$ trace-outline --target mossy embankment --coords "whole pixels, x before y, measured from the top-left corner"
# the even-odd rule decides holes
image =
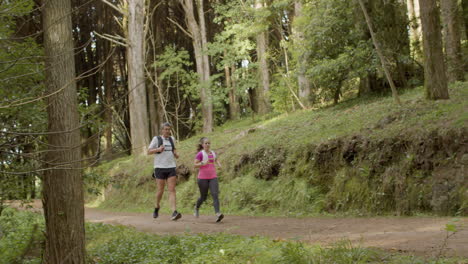
[[[363,98],[347,101],[336,106],[295,112],[270,118],[250,118],[226,124],[208,135],[223,167],[220,171],[221,204],[225,212],[240,214],[286,215],[312,215],[320,213],[347,213],[359,215],[384,214],[408,215],[419,213],[450,215],[468,215],[468,202],[466,169],[468,162],[468,83],[456,83],[450,87],[451,100],[429,101],[423,99],[423,88],[408,91],[401,96],[403,107],[396,106],[390,97],[380,98]],[[103,194],[95,200],[95,204],[107,209],[139,211],[151,211],[154,201],[155,183],[151,180],[152,156],[119,158],[95,168],[87,175],[94,175],[93,179],[105,179]],[[178,143],[180,153],[178,199],[182,211],[190,211],[197,197],[195,174],[192,164],[199,135]],[[203,210],[211,212],[211,207],[206,205]]]

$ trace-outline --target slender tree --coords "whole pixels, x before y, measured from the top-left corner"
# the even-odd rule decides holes
[[[401,103],[395,86],[386,62],[386,59],[383,54],[380,47],[379,43],[376,38],[370,18],[368,14],[365,6],[362,0],[358,0],[365,18],[375,49],[378,55],[385,73],[387,79],[389,83],[391,88],[392,94],[396,103],[400,105],[401,105]]]
[[[407,0],[407,6],[410,25],[410,36],[412,48],[417,58],[422,57],[421,38],[421,29],[420,25],[419,8],[419,4],[417,0]]]
[[[460,81],[464,81],[464,74],[462,54],[461,45],[460,20],[459,16],[457,0],[441,0],[440,4],[443,24],[444,34],[444,39],[445,49],[447,60],[447,76],[449,82]]]
[[[305,106],[309,106],[310,104],[311,85],[309,80],[306,75],[307,63],[307,52],[308,52],[306,48],[302,47],[302,43],[304,36],[303,32],[295,26],[293,28],[294,40],[296,49],[296,52],[299,52],[297,60],[297,71],[299,91],[299,97],[301,101]],[[294,14],[296,20],[302,16],[302,4],[301,0],[294,0]]]
[[[270,79],[269,68],[267,59],[267,55],[268,41],[267,32],[262,31],[257,33],[256,41],[257,47],[257,56],[259,71],[259,85],[255,93],[255,99],[259,114],[264,114],[268,113],[271,109],[271,104],[269,99],[270,85]],[[258,11],[264,8],[263,0],[256,0],[255,7]]]
[[[435,0],[419,0],[422,26],[423,40],[424,64],[424,70],[426,97],[433,100],[444,99],[448,99],[449,97],[443,52],[442,49],[442,41],[439,18],[440,13]]]
[[[105,139],[106,144],[105,148],[105,152],[108,156],[112,154],[112,124],[113,120],[112,116],[113,114],[112,105],[113,83],[114,68],[112,52],[112,47],[111,42],[105,40],[104,47],[104,51],[107,61],[105,62],[104,75],[105,101],[105,109],[104,118],[107,125],[105,129]],[[104,26],[104,32],[109,35],[112,34],[112,26],[113,15],[111,7],[107,6],[103,6],[104,10],[104,15],[105,19]]]
[[[147,95],[145,83],[145,53],[144,46],[145,33],[144,29],[145,7],[145,0],[128,0],[128,7],[127,50],[128,85],[129,95],[130,133],[131,133],[132,153],[137,154],[143,154],[149,142],[149,124],[147,105]]]
[[[235,66],[229,67],[229,64],[226,63],[224,66],[225,77],[226,87],[228,88],[229,106],[229,116],[231,120],[235,120],[239,118],[240,114],[240,107],[237,96],[235,82],[233,74],[235,70]],[[224,50],[224,57],[227,57],[227,52],[228,51]]]
[[[463,16],[462,17],[463,22],[464,26],[465,40],[468,39],[468,0],[462,0],[461,7]]]
[[[49,134],[48,139],[49,150],[46,157],[46,166],[48,170],[44,173],[43,184],[43,196],[44,212],[46,223],[46,244],[44,258],[44,263],[52,264],[59,263],[85,263],[84,228],[84,211],[83,188],[80,167],[81,154],[80,147],[79,119],[77,101],[77,91],[76,87],[71,15],[71,5],[70,0],[50,0],[44,2],[43,11],[43,20],[46,75],[46,87],[49,95],[47,99],[48,127]]]
[[[184,10],[186,18],[186,21],[192,40],[195,56],[197,73],[199,74],[200,84],[200,94],[202,107],[203,125],[203,132],[207,133],[213,131],[213,106],[210,88],[210,69],[208,56],[205,51],[207,50],[207,40],[203,4],[203,0],[197,0],[199,22],[196,20],[193,0],[179,0],[179,2],[182,6]]]

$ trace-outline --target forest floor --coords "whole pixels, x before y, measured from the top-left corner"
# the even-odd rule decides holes
[[[440,255],[449,256],[468,257],[468,218],[461,218],[456,222],[457,232],[447,238],[446,224],[453,220],[453,218],[443,217],[372,217],[368,218],[360,217],[313,217],[301,218],[238,216],[226,215],[222,222],[216,224],[214,215],[207,216],[203,215],[196,219],[193,215],[186,214],[177,221],[171,221],[169,215],[160,215],[158,219],[153,219],[151,213],[136,213],[110,212],[92,208],[86,208],[85,216],[87,221],[131,226],[141,231],[162,235],[170,235],[208,233],[222,232],[247,236],[265,236],[277,240],[298,240],[313,244],[328,245],[343,239],[351,241],[353,245],[378,248],[388,251],[425,256],[436,256]]]

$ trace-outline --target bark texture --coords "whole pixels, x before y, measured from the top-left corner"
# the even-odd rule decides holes
[[[225,71],[225,77],[226,85],[228,89],[229,105],[229,116],[231,120],[234,120],[239,119],[240,115],[240,104],[239,106],[238,98],[236,93],[236,89],[234,77],[232,74],[235,70],[235,66],[229,67],[229,65],[225,65],[224,69]]]
[[[464,74],[462,54],[461,43],[461,38],[460,21],[458,9],[457,0],[441,0],[441,6],[444,34],[444,39],[445,49],[447,61],[447,77],[449,82],[462,81],[464,80]]]
[[[44,263],[52,264],[59,263],[85,263],[84,224],[84,206],[82,177],[80,168],[81,164],[80,128],[78,111],[72,31],[71,10],[70,0],[51,0],[44,2],[43,13],[43,18],[46,78],[46,85],[47,93],[51,95],[47,98],[48,130],[51,134],[48,135],[49,150],[46,156],[46,170],[43,180],[43,204],[46,223],[46,243],[44,256]]]
[[[310,81],[306,76],[307,64],[307,50],[303,48],[301,43],[304,39],[303,33],[295,27],[293,29],[293,33],[295,37],[294,39],[296,48],[300,50],[297,60],[298,66],[297,75],[298,79],[299,93],[299,97],[304,106],[310,106],[311,102],[310,101],[311,86]],[[294,2],[295,18],[302,17],[302,5],[301,1],[297,0]]]
[[[128,3],[128,26],[127,37],[128,41],[127,54],[129,101],[130,129],[132,148],[132,154],[145,154],[147,145],[149,144],[149,123],[147,107],[147,96],[145,82],[145,74],[144,65],[145,67],[144,34],[145,0],[130,0]]]
[[[113,96],[112,98],[113,90],[113,81],[114,69],[113,58],[111,54],[112,50],[111,42],[107,41],[104,45],[105,54],[108,58],[105,65],[104,74],[105,101],[105,113],[104,115],[107,126],[104,133],[106,141],[105,152],[106,156],[110,156],[113,152],[112,147],[112,131],[113,113],[112,106]],[[110,7],[106,6],[105,7],[104,15],[107,22],[104,27],[104,31],[108,34],[112,34],[112,30],[110,21],[114,18]]]
[[[426,97],[432,100],[443,99],[447,99],[449,98],[445,68],[444,58],[442,48],[442,41],[439,18],[440,13],[435,0],[419,0],[421,16],[423,39],[424,63],[424,70]]]
[[[200,91],[202,107],[203,125],[203,132],[206,133],[213,131],[213,106],[210,88],[210,72],[209,59],[208,55],[203,52],[206,50],[207,40],[203,4],[203,0],[197,0],[197,10],[199,18],[199,22],[198,23],[195,17],[194,0],[179,0],[179,1],[183,8],[186,16],[186,21],[192,40],[195,55],[196,67],[200,82]]]
[[[268,47],[267,33],[263,31],[257,34],[256,40],[257,46],[257,58],[259,70],[259,85],[255,94],[255,97],[257,108],[258,113],[262,115],[270,112],[271,108],[271,104],[269,99],[270,83],[269,69],[268,65],[267,56],[267,45]],[[264,5],[262,0],[257,0],[255,5],[256,9],[261,9]]]

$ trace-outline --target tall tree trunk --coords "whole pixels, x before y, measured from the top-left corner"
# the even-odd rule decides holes
[[[257,58],[259,66],[259,76],[260,82],[256,92],[256,97],[258,109],[258,114],[264,114],[268,113],[271,109],[271,104],[269,98],[270,84],[270,80],[268,64],[267,59],[267,33],[265,32],[258,33],[256,38],[257,46]],[[256,0],[255,9],[262,9],[263,5],[262,0]]]
[[[206,52],[207,50],[207,38],[204,7],[203,2],[205,0],[197,0],[197,4],[199,23],[201,37],[202,43],[202,50],[203,56],[202,54],[203,63],[204,81],[206,86],[205,89],[205,94],[206,102],[203,107],[205,108],[206,115],[204,115],[203,130],[205,133],[213,131],[213,105],[212,100],[211,89],[210,70],[209,57]]]
[[[44,44],[46,60],[45,64],[46,74],[46,85],[47,91],[51,96],[47,98],[48,126],[48,131],[53,133],[48,136],[48,141],[50,148],[46,156],[48,170],[44,173],[43,186],[43,197],[44,213],[46,221],[46,246],[44,256],[44,263],[52,264],[59,263],[85,263],[84,224],[84,212],[83,183],[80,169],[81,165],[80,134],[76,84],[71,15],[72,10],[70,0],[50,0],[44,2],[43,13]]]
[[[157,55],[163,51],[162,47],[167,40],[164,35],[165,28],[166,26],[164,22],[167,20],[168,14],[165,12],[167,7],[167,2],[161,1],[151,1],[149,5],[148,16],[148,24],[151,27],[146,31],[148,32],[147,39],[147,54],[146,63],[148,68],[147,73],[150,78],[151,82],[147,88],[148,94],[148,101],[150,135],[159,135],[159,123],[160,125],[159,113],[157,107],[163,99],[159,100],[159,98],[162,93],[158,93],[158,89],[161,89],[161,84],[158,77],[160,69],[156,68],[154,63],[157,59]]]
[[[441,0],[440,4],[441,6],[442,17],[445,41],[444,41],[447,60],[447,77],[449,82],[462,81],[464,80],[464,71],[462,55],[461,44],[460,23],[457,0]]]
[[[416,58],[416,59],[421,58],[422,58],[422,51],[421,44],[422,40],[420,24],[419,9],[419,5],[418,0],[407,0],[408,16],[409,16],[410,26],[410,35],[411,45]]]
[[[106,141],[105,150],[105,155],[109,157],[112,153],[112,114],[112,104],[113,82],[113,56],[110,55],[112,48],[111,42],[106,41],[104,45],[104,50],[105,58],[108,58],[105,65],[104,74],[105,101],[105,112],[104,117],[107,125],[105,129],[105,143]],[[104,6],[105,11],[104,12],[105,19],[104,24],[104,32],[108,34],[112,34],[111,23],[112,19],[112,9],[108,6]]]
[[[300,53],[298,56],[297,61],[298,65],[297,70],[298,81],[299,93],[299,97],[302,103],[307,107],[311,104],[310,100],[311,88],[310,80],[306,77],[307,61],[307,54],[308,50],[303,48],[302,41],[304,40],[304,36],[303,32],[296,28],[298,27],[294,25],[293,29],[293,33],[295,37],[294,40],[296,49],[300,49]],[[295,19],[302,16],[302,5],[301,0],[295,0],[294,5]]]
[[[444,99],[448,99],[449,97],[443,52],[442,49],[442,43],[439,17],[439,10],[436,3],[436,0],[419,0],[421,16],[423,40],[424,62],[424,70],[426,97],[433,100]]]
[[[463,18],[462,16],[464,26],[465,40],[467,40],[468,38],[468,0],[462,0],[462,7],[461,5],[462,10]]]
[[[129,102],[130,126],[132,149],[132,154],[144,154],[149,140],[149,133],[147,103],[147,96],[145,85],[145,73],[144,68],[145,62],[144,39],[145,0],[130,0],[128,3],[128,42],[127,55]]]
[[[229,115],[231,120],[235,120],[239,118],[240,116],[240,109],[238,99],[236,93],[235,81],[233,79],[232,73],[233,74],[235,70],[235,66],[230,67],[226,64],[224,67],[225,73],[226,87],[228,88],[229,104]],[[224,54],[226,55],[227,52],[225,50]]]
[[[203,4],[203,0],[198,0],[198,13],[200,21],[200,25],[195,18],[193,0],[179,0],[179,1],[183,8],[185,13],[187,26],[191,35],[195,56],[197,73],[198,73],[200,82],[200,94],[202,107],[203,125],[203,132],[207,133],[213,131],[213,107],[210,88],[210,81],[209,60],[207,55],[203,54],[207,43],[206,36],[206,31],[204,19]]]

